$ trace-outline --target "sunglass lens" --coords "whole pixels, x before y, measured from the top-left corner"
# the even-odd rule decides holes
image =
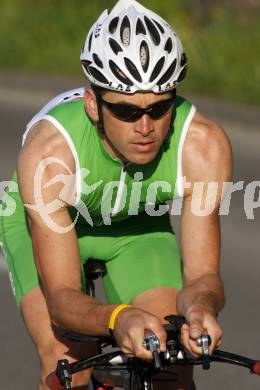
[[[112,104],[106,103],[106,104],[109,109],[115,116],[124,121],[128,121],[130,122],[134,121],[138,119],[138,113],[135,109],[135,108],[129,105],[125,104]]]
[[[103,104],[109,109],[111,113],[119,119],[123,121],[130,122],[134,122],[139,119],[146,113],[154,120],[158,119],[164,115],[170,109],[173,104],[173,99],[168,99],[154,104],[147,109],[143,109],[136,107],[132,105],[124,104],[120,104],[110,103],[103,100]]]
[[[171,99],[166,100],[161,102],[159,102],[153,105],[151,110],[149,114],[153,120],[158,119],[163,116],[166,112],[168,112],[170,108],[173,104],[173,100]]]

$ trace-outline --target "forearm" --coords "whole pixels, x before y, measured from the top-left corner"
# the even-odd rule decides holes
[[[180,313],[186,317],[189,310],[194,309],[205,310],[216,316],[224,305],[224,289],[219,270],[220,266],[220,233],[219,218],[216,211],[207,217],[198,217],[189,212],[189,205],[186,204],[186,209],[182,221],[182,239],[184,270],[184,287],[178,296],[177,307]]]
[[[224,289],[222,281],[218,274],[214,273],[210,273],[204,275],[199,278],[185,283],[184,288],[180,292],[177,298],[177,309],[180,314],[186,317],[191,309],[205,310],[211,313],[215,316],[221,311],[224,306],[225,300],[224,293]]]
[[[72,330],[76,332],[92,335],[104,335],[108,334],[108,325],[111,314],[116,305],[108,305],[102,304],[90,297],[80,291],[68,288],[63,288],[48,296],[48,305],[51,319],[57,326]]]
[[[40,275],[45,296],[51,320],[57,326],[78,332],[93,335],[102,335],[108,333],[108,322],[115,305],[107,305],[101,304],[92,298],[83,293],[81,284],[80,259],[78,243],[76,233],[72,230],[65,234],[56,233],[44,227],[32,222],[31,226],[34,254],[38,271]]]

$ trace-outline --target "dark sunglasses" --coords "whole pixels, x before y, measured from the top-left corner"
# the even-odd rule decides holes
[[[100,98],[101,103],[106,107],[107,107],[110,112],[121,121],[130,122],[134,122],[140,119],[143,115],[148,114],[151,119],[155,120],[160,118],[168,112],[173,105],[174,101],[174,97],[170,97],[172,98],[166,100],[162,100],[151,105],[145,108],[142,108],[134,105],[122,103],[112,103],[107,101]]]

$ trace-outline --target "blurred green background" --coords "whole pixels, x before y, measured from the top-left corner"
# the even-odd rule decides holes
[[[189,73],[182,89],[192,94],[219,97],[232,101],[237,101],[259,105],[260,98],[260,0],[217,0],[141,0],[142,4],[157,12],[175,27],[185,47],[189,61]],[[104,8],[111,8],[115,4],[115,0],[0,0],[1,5],[0,22],[0,70],[15,70],[46,74],[47,73],[80,76],[82,71],[79,62],[79,54],[87,32],[89,28]]]

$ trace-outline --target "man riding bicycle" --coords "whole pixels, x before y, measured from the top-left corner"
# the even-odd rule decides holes
[[[57,360],[65,356],[73,361],[91,352],[89,346],[65,340],[61,337],[63,328],[91,335],[109,334],[112,329],[119,345],[125,353],[151,360],[151,353],[143,348],[144,332],[149,329],[159,337],[161,351],[165,349],[166,334],[162,326],[165,315],[179,312],[188,322],[182,327],[182,338],[186,349],[196,355],[202,352],[195,342],[205,331],[212,337],[211,352],[221,342],[222,330],[216,318],[224,303],[223,285],[219,275],[220,235],[218,211],[223,192],[223,183],[229,181],[231,173],[231,148],[224,131],[196,110],[192,104],[176,94],[176,88],[184,79],[187,68],[187,60],[180,41],[175,32],[163,19],[134,0],[120,0],[111,12],[104,11],[89,32],[81,54],[81,64],[91,87],[66,92],[49,102],[28,124],[19,156],[16,178],[20,192],[12,195],[16,202],[16,213],[2,219],[2,237],[17,302],[28,330],[37,348],[41,366],[39,390],[47,389],[45,382],[46,375],[55,369]],[[107,271],[104,283],[108,304],[102,304],[84,293],[83,264],[89,257],[106,261]],[[174,210],[165,203],[170,200],[175,204],[181,204],[181,234],[182,262],[167,210],[174,214]],[[180,369],[176,389],[194,389],[190,371]],[[90,373],[86,372],[73,376],[73,388],[84,388]],[[204,213],[199,212],[197,204],[204,204]],[[209,191],[215,182],[215,192]]]

